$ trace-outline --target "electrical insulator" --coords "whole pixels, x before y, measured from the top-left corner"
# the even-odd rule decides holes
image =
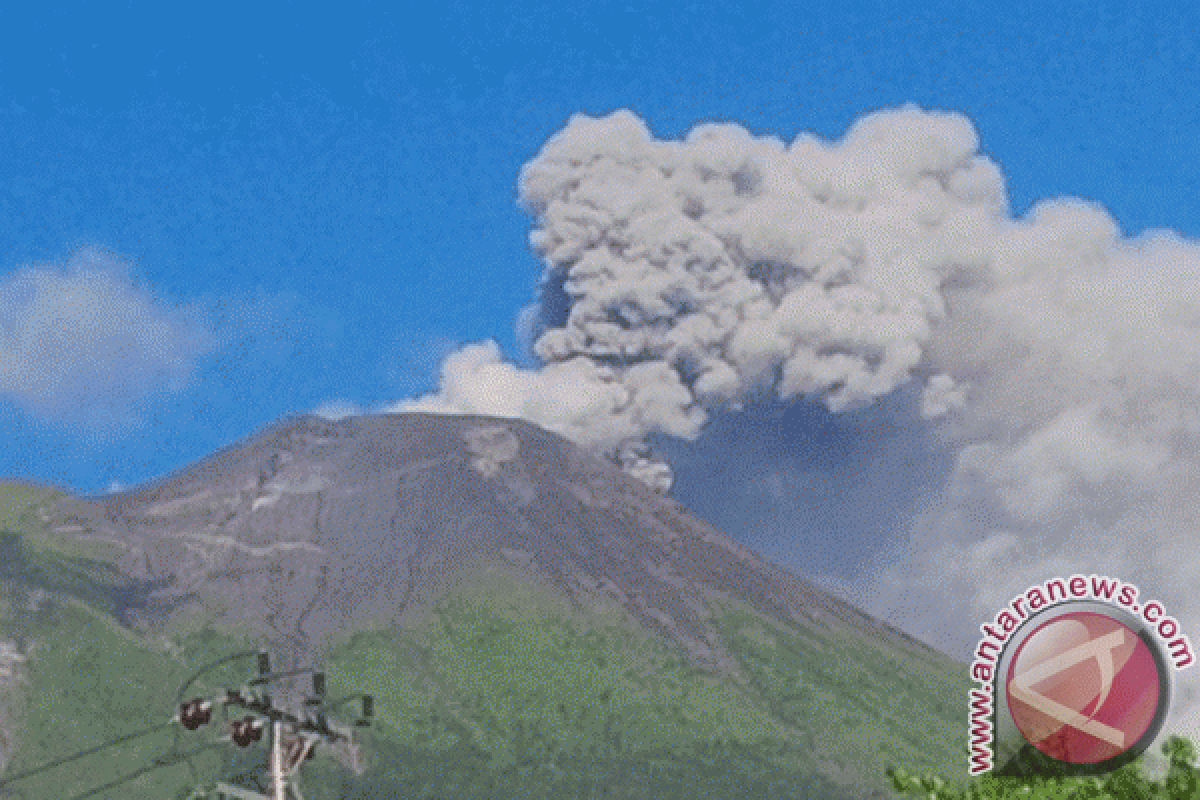
[[[362,716],[354,722],[357,727],[370,727],[371,720],[374,715],[374,698],[370,695],[364,695],[362,698]]]
[[[262,728],[256,725],[253,717],[248,716],[243,719],[234,721],[230,726],[231,740],[240,747],[248,747],[252,742],[259,741],[262,737]]]
[[[200,726],[194,715],[192,703],[188,702],[181,703],[179,718],[182,726],[189,730],[194,730]]]
[[[314,672],[312,676],[313,696],[306,699],[307,704],[313,706],[318,706],[322,704],[326,692],[325,675],[323,672]]]
[[[180,705],[180,722],[187,730],[194,730],[211,721],[211,705],[199,698],[195,698]]]

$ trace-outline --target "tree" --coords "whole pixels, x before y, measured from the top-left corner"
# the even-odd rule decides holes
[[[1195,765],[1197,755],[1195,745],[1183,737],[1171,736],[1161,745],[1161,751],[1169,760],[1168,773],[1162,783],[1148,779],[1142,772],[1140,759],[1102,776],[1076,776],[1016,770],[1006,774],[989,773],[957,786],[936,775],[914,775],[890,765],[885,772],[901,797],[917,793],[930,800],[1004,800],[1008,798],[1020,798],[1024,800],[1097,800],[1111,798],[1115,800],[1200,800],[1200,770]]]

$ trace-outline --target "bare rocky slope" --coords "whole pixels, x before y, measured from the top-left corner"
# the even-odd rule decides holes
[[[48,488],[15,490],[0,537],[0,577],[14,587],[14,621],[49,598],[78,599],[143,636],[127,638],[174,652],[191,611],[204,630],[214,623],[268,643],[277,670],[337,663],[345,643],[366,631],[404,630],[443,615],[437,604],[455,598],[454,586],[500,586],[479,578],[498,571],[533,584],[577,609],[581,625],[616,617],[660,639],[705,674],[732,678],[741,696],[789,732],[815,770],[848,787],[847,797],[883,797],[881,764],[893,758],[950,764],[959,734],[957,702],[966,668],[744,548],[643,483],[559,437],[524,422],[482,417],[405,414],[365,416],[332,421],[313,416],[295,416],[159,480],[119,493],[83,498]],[[11,681],[41,675],[41,692],[78,679],[26,660],[38,635],[31,626],[0,664]],[[273,684],[273,698],[297,708],[303,684]],[[14,727],[0,708],[0,763],[7,759]],[[46,649],[41,663],[74,664],[65,653]],[[41,726],[65,725],[66,708],[48,714]],[[34,764],[50,759],[49,751],[22,756]],[[0,684],[0,697],[20,698]]]
[[[122,610],[125,623],[144,627],[182,604],[197,601],[227,609],[233,620],[265,632],[285,661],[307,661],[320,654],[332,634],[367,620],[396,620],[447,590],[472,565],[498,558],[555,587],[579,606],[616,602],[651,629],[682,647],[694,663],[714,671],[735,666],[709,622],[705,599],[715,593],[736,597],[773,618],[837,629],[848,627],[891,646],[936,654],[913,639],[763,559],[612,465],[588,456],[560,437],[521,421],[425,414],[365,416],[332,421],[313,416],[296,416],[161,480],[131,490],[92,498],[65,497],[42,515],[48,529],[61,534],[109,541],[121,548],[120,565],[137,583]]]

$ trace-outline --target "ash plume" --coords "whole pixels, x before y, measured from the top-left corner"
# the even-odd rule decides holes
[[[507,364],[493,343],[469,345],[446,360],[438,392],[390,410],[436,410],[521,417],[600,450],[625,453],[627,466],[665,490],[671,475],[644,447],[648,436],[698,439],[709,419],[765,402],[818,402],[834,413],[871,408],[896,391],[917,392],[920,401],[904,425],[936,438],[954,465],[941,483],[925,487],[920,511],[896,523],[891,540],[843,590],[873,612],[963,659],[978,639],[978,626],[1022,589],[1053,575],[1099,572],[1133,582],[1162,602],[1200,646],[1200,598],[1194,590],[1200,502],[1200,245],[1167,231],[1126,237],[1102,207],[1069,197],[1043,201],[1019,219],[1010,214],[1001,170],[980,151],[979,135],[966,117],[909,107],[866,115],[833,143],[805,134],[788,143],[729,124],[701,124],[681,141],[660,141],[628,110],[598,118],[576,115],[521,172],[520,199],[536,220],[530,243],[545,262],[541,302],[519,320],[542,366],[529,371]],[[1191,730],[1200,729],[1195,671],[1182,673],[1172,721]]]
[[[585,444],[614,451],[655,432],[694,440],[713,409],[735,408],[768,390],[782,399],[817,395],[833,411],[860,408],[913,379],[933,325],[946,312],[939,285],[982,266],[983,255],[971,244],[1003,209],[1003,186],[995,165],[975,154],[978,140],[966,119],[907,110],[866,118],[836,147],[805,136],[787,147],[775,139],[757,139],[735,125],[701,125],[683,142],[657,142],[637,116],[623,111],[599,120],[577,115],[521,173],[520,199],[538,220],[530,242],[546,263],[541,313],[521,326],[533,328],[534,352],[545,366],[529,372],[506,364],[493,343],[468,346],[445,362],[440,392],[396,409],[445,410],[520,416]],[[930,385],[930,414],[953,402],[957,392],[948,375],[936,375]]]

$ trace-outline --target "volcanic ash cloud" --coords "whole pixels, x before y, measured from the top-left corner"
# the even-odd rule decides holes
[[[520,198],[537,220],[530,242],[546,263],[540,305],[520,320],[543,366],[525,371],[504,362],[494,344],[469,345],[446,361],[438,393],[398,407],[523,417],[589,446],[627,454],[627,466],[666,489],[671,477],[638,443],[651,433],[696,439],[709,416],[770,398],[818,400],[834,412],[865,408],[897,389],[914,388],[923,396],[912,429],[933,431],[957,457],[944,486],[931,487],[922,514],[898,527],[894,542],[852,590],[868,609],[965,658],[982,622],[1023,588],[1057,574],[1101,572],[1137,583],[1163,601],[1200,643],[1200,595],[1194,592],[1200,494],[1200,247],[1169,232],[1125,238],[1105,210],[1072,198],[1042,202],[1021,219],[1009,214],[1001,170],[979,152],[979,138],[967,118],[908,107],[864,116],[836,143],[803,134],[790,144],[727,124],[698,126],[682,141],[657,141],[634,114],[622,111],[600,119],[576,115],[521,172]],[[1191,714],[1193,680],[1185,672],[1179,707]]]
[[[404,407],[522,416],[581,442],[614,451],[653,432],[694,439],[712,409],[735,408],[767,390],[783,398],[818,396],[834,411],[863,407],[914,378],[935,323],[946,314],[941,284],[983,270],[988,253],[976,243],[990,238],[1004,206],[999,170],[975,153],[978,142],[971,125],[961,117],[904,110],[865,118],[836,146],[803,136],[787,148],[779,140],[755,138],[735,125],[701,125],[683,142],[657,142],[637,117],[624,111],[599,120],[577,115],[522,172],[520,199],[538,218],[531,244],[545,261],[544,294],[566,296],[565,314],[544,301],[534,325],[535,353],[545,366],[530,372],[505,364],[493,344],[471,345],[445,362],[440,392]],[[950,408],[958,394],[948,375],[937,375],[931,381],[931,414]]]

